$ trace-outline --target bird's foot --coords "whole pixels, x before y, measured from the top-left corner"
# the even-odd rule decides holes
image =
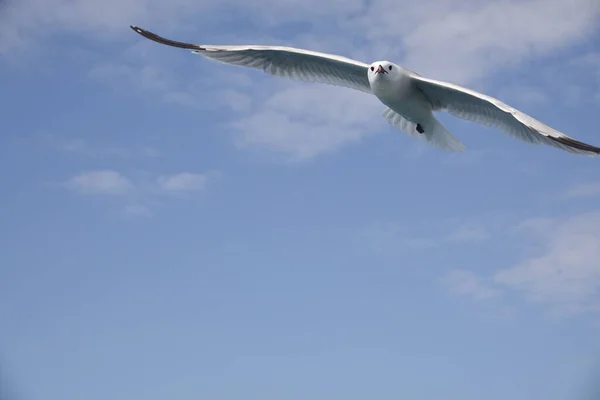
[[[417,124],[416,127],[417,132],[421,134],[425,133],[424,132],[424,130],[421,124]]]

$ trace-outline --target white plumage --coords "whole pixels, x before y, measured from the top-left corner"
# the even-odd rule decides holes
[[[133,30],[151,40],[167,45],[191,50],[196,53],[223,63],[259,69],[273,75],[346,87],[374,95],[388,107],[383,114],[388,122],[409,135],[420,138],[441,149],[461,152],[465,146],[448,131],[432,114],[436,111],[446,111],[459,118],[496,128],[516,138],[535,144],[543,143],[572,153],[588,155],[600,155],[600,148],[581,142],[558,131],[495,98],[455,84],[426,78],[388,61],[379,61],[368,64],[341,56],[282,46],[223,46],[193,44],[169,40],[135,26],[130,26]]]

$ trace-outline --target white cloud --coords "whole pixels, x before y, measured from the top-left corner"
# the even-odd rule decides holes
[[[221,174],[217,172],[199,173],[183,172],[167,175],[160,175],[148,180],[132,179],[117,171],[111,170],[96,170],[83,172],[72,177],[63,183],[65,187],[76,193],[86,195],[97,195],[110,196],[120,200],[123,207],[123,212],[128,216],[151,216],[151,207],[161,203],[165,196],[176,194],[188,197],[194,194],[199,194],[206,190],[207,183]]]
[[[371,97],[360,93],[349,92],[343,89],[314,84],[303,84],[293,83],[281,90],[276,91],[254,112],[232,123],[233,128],[239,133],[237,144],[241,146],[256,146],[289,154],[294,161],[304,160],[326,152],[334,151],[344,144],[360,141],[363,137],[375,133],[384,125],[385,121],[380,115],[384,108]],[[327,99],[324,103],[321,99]]]
[[[490,284],[486,282],[480,277],[467,270],[453,270],[442,278],[441,282],[453,293],[468,296],[476,300],[487,300],[496,297],[500,295],[500,291],[496,289]]]
[[[563,313],[575,313],[600,311],[600,211],[564,218],[527,221],[519,228],[533,237],[537,242],[534,248],[536,253],[513,267],[499,271],[494,276],[494,282],[524,294],[527,299],[534,302],[553,306],[554,310]]]
[[[453,269],[440,280],[450,291],[480,300],[496,297],[508,298],[510,292],[517,298],[539,306],[554,316],[567,316],[584,313],[600,313],[600,211],[569,216],[532,218],[513,224],[514,217],[478,218],[480,225],[453,220],[454,226],[447,221],[420,221],[412,231],[397,224],[386,224],[370,231],[366,236],[369,244],[380,253],[396,252],[401,255],[402,249],[425,250],[436,249],[436,253],[443,254],[446,245],[455,248],[459,242],[476,247],[483,241],[491,238],[507,247],[513,242],[510,257],[517,256],[521,261],[491,271],[485,252],[481,254],[481,266],[489,271],[481,274],[461,269]],[[495,261],[491,265],[499,264]]]
[[[184,172],[176,174],[159,176],[157,180],[159,187],[165,191],[184,192],[195,192],[204,190],[208,181],[208,175],[195,173]]]
[[[495,69],[514,65],[525,58],[548,53],[583,38],[597,28],[600,6],[596,0],[575,0],[571,2],[559,0],[499,1],[494,2],[437,0],[426,3],[415,3],[399,5],[391,0],[375,1],[362,20],[364,31],[373,41],[380,40],[386,43],[390,37],[400,41],[405,52],[404,62],[411,67],[416,68],[424,74],[431,74],[439,78],[472,83]]]
[[[238,90],[225,87],[220,90],[216,89],[210,90],[203,90],[201,94],[197,90],[182,88],[165,93],[163,97],[166,102],[186,107],[207,111],[226,108],[236,113],[248,111],[251,107],[252,103],[252,98],[248,95]]]
[[[130,180],[116,171],[110,170],[99,170],[81,173],[71,178],[66,182],[66,186],[72,190],[82,194],[98,195],[126,195],[131,193],[136,189]]]
[[[0,54],[11,54],[17,51],[24,51],[29,49],[40,50],[44,48],[46,40],[51,40],[56,32],[64,32],[81,33],[115,39],[127,32],[130,24],[156,24],[160,22],[163,26],[178,25],[177,19],[193,11],[198,12],[207,7],[212,7],[211,1],[173,0],[167,2],[156,0],[107,0],[100,2],[85,0],[11,0],[0,17]]]

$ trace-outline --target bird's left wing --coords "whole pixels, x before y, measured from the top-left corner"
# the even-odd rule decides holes
[[[431,102],[434,110],[446,111],[457,117],[500,129],[516,138],[532,143],[541,143],[549,145],[574,153],[588,155],[600,155],[600,148],[584,143],[566,135],[548,126],[528,115],[508,105],[497,99],[455,84],[426,78],[413,73],[411,77],[417,86],[427,97]]]
[[[261,69],[270,74],[295,79],[329,84],[351,88],[368,93],[372,93],[368,79],[368,65],[364,63],[341,56],[288,47],[251,45],[238,46],[226,45],[203,45],[180,42],[167,39],[135,26],[130,26],[134,31],[149,39],[162,44],[191,50],[195,53],[224,63],[253,68]]]

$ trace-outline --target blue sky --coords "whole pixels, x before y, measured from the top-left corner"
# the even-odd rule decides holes
[[[129,29],[131,23],[178,40],[214,44],[283,44],[346,55],[368,62],[386,58],[432,78],[451,80],[491,94],[578,139],[600,146],[597,123],[600,104],[600,8],[595,0],[479,1],[436,0],[426,3],[387,0],[222,2],[130,0],[97,2],[31,0],[8,3],[0,13],[1,132],[0,137],[0,242],[0,363],[4,380],[19,400],[103,399],[348,399],[387,398],[489,400],[512,399],[585,400],[600,357],[600,161],[514,140],[502,133],[443,115],[439,118],[468,148],[463,154],[447,154],[392,129],[381,116],[384,107],[374,98],[348,89],[296,82],[222,64],[147,41]]]

